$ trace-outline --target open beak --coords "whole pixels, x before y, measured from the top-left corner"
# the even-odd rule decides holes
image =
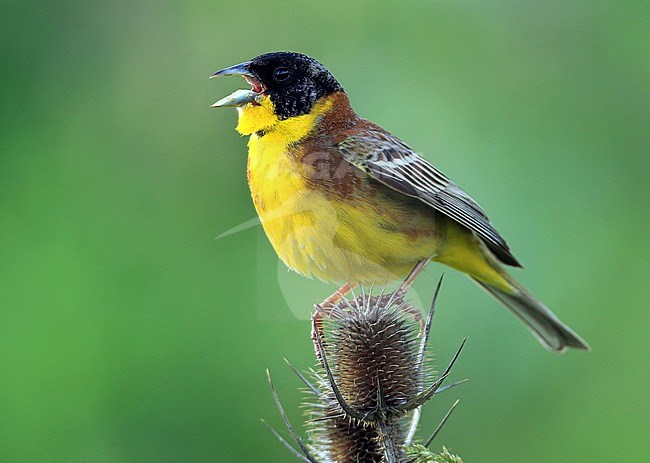
[[[258,104],[259,97],[263,94],[266,89],[262,83],[254,76],[250,70],[251,61],[247,61],[218,71],[212,74],[210,78],[225,76],[242,76],[251,86],[250,90],[240,89],[225,97],[210,106],[213,107],[240,107],[250,103],[254,104]]]
[[[218,71],[212,74],[210,77],[211,78],[223,76],[227,76],[238,75],[242,76],[246,75],[250,75],[249,67],[251,63],[250,60]]]

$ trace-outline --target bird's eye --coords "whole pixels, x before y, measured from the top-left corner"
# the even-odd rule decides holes
[[[286,81],[290,76],[290,72],[287,68],[281,67],[274,69],[273,75],[274,79],[279,82]]]

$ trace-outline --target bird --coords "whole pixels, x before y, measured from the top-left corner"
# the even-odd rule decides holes
[[[302,275],[332,283],[344,283],[345,291],[358,284],[383,284],[400,279],[431,259],[464,273],[517,316],[547,349],[560,353],[570,348],[589,350],[587,343],[509,274],[505,266],[521,267],[502,235],[497,231],[482,208],[460,187],[396,136],[355,112],[344,88],[323,64],[303,53],[280,51],[262,54],[250,60],[216,71],[209,77],[242,76],[251,88],[238,90],[214,103],[212,107],[236,107],[238,114],[237,131],[248,139],[247,179],[254,205],[268,239],[280,258],[289,268]]]

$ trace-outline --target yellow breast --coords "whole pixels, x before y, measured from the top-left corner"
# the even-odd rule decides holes
[[[325,281],[384,282],[402,278],[421,258],[434,254],[435,245],[429,232],[428,239],[414,240],[412,230],[419,220],[422,230],[434,230],[433,219],[400,203],[380,204],[370,198],[345,201],[334,200],[306,181],[314,167],[299,161],[289,148],[310,133],[321,116],[331,108],[331,102],[326,98],[317,103],[309,114],[280,121],[274,116],[270,101],[263,101],[261,106],[248,106],[241,109],[238,129],[242,134],[249,135],[248,181],[255,206],[267,236],[279,256],[288,267],[306,276],[315,276]],[[408,231],[404,225],[410,222]]]

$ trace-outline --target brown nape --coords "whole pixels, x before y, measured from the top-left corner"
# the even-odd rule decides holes
[[[351,107],[347,96],[344,92],[340,91],[328,96],[333,102],[332,109],[323,115],[311,133],[291,149],[290,154],[305,166],[304,170],[307,187],[324,192],[338,199],[348,199],[354,196],[376,196],[384,187],[370,177],[364,172],[343,159],[337,145],[348,137],[364,130],[370,130],[384,132],[382,128],[372,122],[358,116]]]

